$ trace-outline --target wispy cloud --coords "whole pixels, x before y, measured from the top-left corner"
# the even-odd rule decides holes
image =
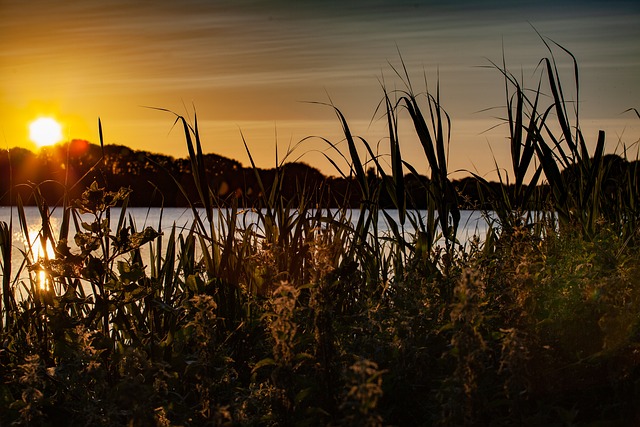
[[[239,121],[273,117],[276,111],[285,120],[302,118],[298,101],[326,99],[325,91],[361,118],[369,118],[374,105],[357,106],[380,97],[379,77],[393,78],[388,62],[399,66],[399,52],[411,73],[420,83],[425,72],[432,83],[439,75],[447,108],[465,121],[480,109],[501,105],[500,74],[477,68],[492,60],[501,62],[503,45],[507,63],[530,79],[545,49],[532,27],[570,49],[579,59],[585,84],[583,100],[597,100],[597,105],[584,107],[585,114],[614,116],[640,99],[640,25],[640,4],[636,1],[590,1],[544,0],[530,4],[508,1],[363,0],[187,1],[165,1],[143,2],[86,0],[82,2],[14,1],[0,1],[0,113],[8,117],[14,104],[48,97],[62,97],[93,112],[99,105],[125,105],[172,104],[184,98],[227,119]]]

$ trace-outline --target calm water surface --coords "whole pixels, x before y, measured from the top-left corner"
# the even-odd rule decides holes
[[[170,233],[174,223],[178,229],[189,230],[194,220],[193,212],[187,208],[128,208],[126,213],[132,216],[137,230],[140,231],[148,226],[161,231],[166,235]],[[16,208],[0,207],[0,220],[8,223],[13,219],[12,232],[12,276],[19,270],[24,260],[23,253],[29,251],[29,245],[20,227]],[[458,236],[461,242],[467,241],[476,234],[481,240],[486,234],[488,224],[480,211],[462,211],[459,232]],[[29,231],[29,241],[34,252],[42,251],[35,242],[42,225],[40,215],[36,207],[24,207]],[[54,208],[52,212],[50,221],[55,235],[60,228],[62,209]],[[245,211],[239,218],[239,226],[248,225],[257,221],[257,212]],[[380,234],[389,233],[389,226],[381,213],[378,227]],[[120,212],[120,208],[114,208],[111,212],[112,228],[116,227]],[[350,210],[351,219],[355,226],[358,216],[358,210]],[[386,212],[399,223],[398,210],[390,210]],[[85,215],[81,218],[89,223],[92,219],[92,215]],[[215,220],[220,219],[220,212],[218,211]],[[424,217],[426,211],[417,212]],[[148,256],[143,247],[143,257]],[[407,228],[407,232],[412,233],[412,229]],[[0,275],[4,274],[0,270]]]

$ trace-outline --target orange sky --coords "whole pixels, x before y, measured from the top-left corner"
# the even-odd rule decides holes
[[[465,169],[485,174],[494,169],[493,155],[503,167],[509,167],[505,128],[482,134],[504,116],[504,110],[483,110],[504,105],[504,91],[499,72],[485,67],[489,60],[501,62],[503,44],[508,66],[532,87],[537,82],[536,65],[547,52],[532,27],[570,49],[578,58],[581,75],[581,122],[587,141],[594,141],[598,128],[607,130],[609,151],[614,151],[619,140],[631,146],[640,136],[640,120],[623,110],[640,107],[640,7],[636,1],[538,1],[535,6],[514,6],[508,1],[452,1],[445,8],[440,1],[310,1],[144,1],[25,2],[0,0],[0,140],[3,147],[22,146],[35,149],[28,139],[28,123],[39,116],[53,116],[64,125],[64,136],[98,142],[97,119],[102,119],[105,142],[182,157],[187,154],[180,128],[172,129],[173,116],[144,106],[167,108],[185,115],[197,110],[205,152],[214,152],[249,164],[240,135],[241,130],[259,166],[274,166],[276,141],[282,158],[287,146],[313,134],[340,142],[340,125],[330,108],[305,102],[332,100],[348,118],[353,131],[386,152],[384,124],[374,113],[382,97],[381,78],[391,88],[401,86],[389,63],[400,67],[398,48],[418,90],[424,90],[423,73],[427,75],[432,91],[439,77],[442,103],[452,118],[450,170]],[[319,152],[327,147],[319,140],[308,140],[292,155],[332,175],[337,174]],[[404,156],[421,172],[426,172],[426,163],[409,125],[403,125],[400,141]],[[568,88],[572,88],[571,61],[558,53]]]

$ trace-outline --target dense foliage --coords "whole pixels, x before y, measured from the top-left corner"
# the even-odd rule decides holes
[[[128,148],[124,146],[107,144],[102,147],[83,140],[73,140],[66,143],[41,148],[38,153],[16,147],[0,152],[0,206],[15,206],[19,196],[24,205],[37,205],[34,195],[34,186],[49,206],[63,205],[65,197],[76,200],[93,181],[110,192],[123,188],[132,190],[128,202],[129,206],[146,207],[185,207],[198,198],[197,188],[193,184],[190,161]],[[286,179],[278,190],[284,200],[297,204],[302,193],[314,197],[320,206],[333,208],[358,207],[360,196],[354,176],[325,176],[315,168],[301,162],[283,163],[279,169],[258,169],[243,167],[239,162],[214,154],[204,154],[203,161],[209,188],[214,191],[220,206],[229,207],[235,203],[245,207],[258,207],[260,203],[260,181],[267,187],[271,187],[278,174],[286,174]],[[466,177],[452,182],[460,196],[461,207],[468,209],[483,207],[490,208],[490,203],[482,199],[479,192],[479,180],[474,177]],[[407,194],[411,194],[412,208],[423,209],[428,205],[423,189],[429,180],[426,176],[410,173],[405,176]],[[387,193],[381,193],[378,202],[381,207],[393,207],[393,202]],[[382,179],[371,166],[367,171],[369,181],[378,182]],[[491,182],[495,194],[503,186],[499,183]],[[613,156],[624,166],[635,167],[617,156]],[[536,190],[541,193],[550,191],[545,185]]]
[[[514,185],[494,186],[477,177],[481,194],[498,216],[486,235],[464,243],[456,240],[462,202],[448,175],[446,154],[448,118],[435,95],[418,96],[409,90],[384,94],[391,156],[389,172],[371,152],[374,170],[367,174],[355,143],[372,152],[367,141],[352,137],[346,118],[336,109],[349,150],[352,185],[361,206],[357,218],[348,218],[348,202],[332,213],[314,209],[325,193],[301,191],[296,199],[283,197],[288,167],[278,164],[268,182],[254,166],[258,222],[246,223],[240,197],[227,201],[212,183],[197,127],[179,116],[191,157],[181,166],[190,173],[188,184],[166,175],[196,215],[191,229],[159,234],[162,224],[139,231],[126,209],[136,189],[109,190],[96,181],[75,197],[72,184],[60,185],[63,217],[59,230],[51,229],[49,208],[39,186],[33,186],[29,195],[41,211],[40,245],[53,244],[55,257],[27,250],[17,255],[11,243],[15,227],[28,235],[20,192],[17,223],[0,223],[2,282],[0,338],[0,420],[8,425],[592,425],[631,425],[640,422],[640,278],[638,174],[635,166],[616,170],[603,154],[604,133],[590,153],[577,125],[570,125],[554,59],[544,61],[551,105],[541,106],[541,90],[527,91],[507,70],[501,69],[509,92],[506,121],[510,130]],[[406,178],[417,175],[412,165],[402,160],[397,130],[399,114],[407,114],[423,146],[432,175],[416,187]],[[107,161],[82,157],[100,174],[115,166]],[[24,271],[11,271],[11,256],[24,256]],[[380,216],[388,219],[390,232],[382,237],[376,227]],[[396,223],[381,204],[382,197],[401,214]],[[418,193],[425,202],[426,212],[413,210]],[[533,191],[545,176],[549,192]],[[123,206],[119,219],[111,216],[113,206]],[[222,218],[216,223],[213,212],[222,206]]]

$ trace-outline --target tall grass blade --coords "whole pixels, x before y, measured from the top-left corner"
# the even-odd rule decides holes
[[[205,214],[210,225],[213,221],[210,198],[204,162],[198,130],[196,122],[194,131],[196,140],[195,142],[196,146],[194,149],[194,144],[192,136],[192,130],[183,116],[178,116],[177,119],[182,123],[189,154],[194,182],[202,205],[205,209]]]
[[[101,120],[102,119],[98,118],[98,125],[99,135],[99,139],[101,150],[102,158],[106,157],[105,156],[104,151],[104,144],[103,131],[102,127]]]
[[[339,119],[343,129],[343,134],[344,134],[348,145],[348,149],[350,154],[352,167],[355,169],[355,177],[359,184],[362,192],[363,200],[370,201],[369,185],[368,184],[366,175],[356,147],[354,139],[347,122],[341,111],[337,108],[333,107],[335,112]]]
[[[398,130],[397,117],[395,114],[395,109],[392,105],[388,95],[385,90],[385,98],[387,121],[390,145],[393,186],[394,190],[391,194],[395,194],[394,201],[399,213],[400,226],[404,226],[406,219],[406,207],[405,186],[402,157],[398,137]]]
[[[597,200],[600,192],[594,191],[598,179],[602,177],[603,169],[603,165],[602,161],[603,157],[605,140],[605,132],[601,130],[599,132],[593,159],[590,160],[591,167],[589,168],[586,183],[584,187],[584,194],[582,202],[581,209],[587,209],[587,202],[592,201],[594,209],[598,205]]]
[[[5,221],[0,221],[0,258],[2,270],[2,297],[0,300],[0,331],[3,331],[5,325],[9,329],[11,321],[11,315],[15,310],[15,303],[12,292],[10,287],[12,266],[11,262],[12,258],[12,220],[8,225]],[[3,313],[4,306],[4,315]]]
[[[558,123],[561,129],[565,141],[569,147],[574,156],[578,154],[576,145],[574,143],[569,122],[566,117],[565,102],[558,89],[559,86],[556,82],[556,76],[554,73],[554,68],[548,58],[543,58],[546,65],[549,83],[554,101],[555,110],[557,115]]]

